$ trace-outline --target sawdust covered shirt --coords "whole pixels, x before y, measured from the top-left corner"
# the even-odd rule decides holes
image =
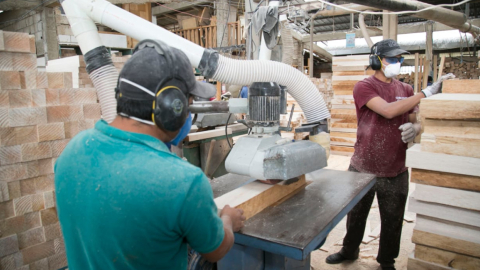
[[[394,177],[407,170],[405,163],[407,144],[402,141],[399,127],[403,124],[409,122],[409,114],[416,112],[419,108],[417,107],[408,112],[389,120],[365,106],[372,98],[379,97],[390,103],[413,96],[413,90],[411,86],[394,79],[389,83],[383,82],[372,76],[355,84],[353,92],[357,117],[357,140],[355,144],[355,151],[350,164],[359,171],[374,174],[379,177]]]
[[[212,190],[208,180],[201,170],[171,153],[163,142],[148,135],[123,131],[110,126],[104,121],[99,121],[94,128],[83,132],[73,138],[56,162],[55,171],[55,183],[58,214],[64,237],[69,269],[75,270],[98,269],[187,269],[187,244],[199,253],[209,253],[218,248],[224,237],[223,223],[218,216]]]

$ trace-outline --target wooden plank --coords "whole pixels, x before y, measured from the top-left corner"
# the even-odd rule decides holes
[[[422,90],[423,88],[424,90],[427,86],[428,82],[428,77],[430,70],[430,62],[429,60],[425,60],[424,63],[423,80]]]
[[[368,65],[368,63],[364,65],[354,66],[332,66],[332,71],[335,72],[355,71],[361,72],[365,72],[365,70]]]
[[[412,243],[419,244],[434,247],[440,249],[451,251],[456,253],[461,254],[467,255],[475,257],[480,257],[480,244],[469,241],[459,239],[420,230],[414,229],[412,237]]]
[[[437,81],[438,67],[438,56],[436,55],[434,55],[433,60],[433,82],[436,82]]]
[[[222,209],[227,205],[236,208],[242,209],[246,218],[249,219],[266,208],[276,203],[293,192],[298,191],[298,187],[303,189],[306,184],[305,177],[303,174],[298,181],[289,185],[285,185],[283,181],[275,185],[270,185],[255,181],[238,188],[215,199],[218,209]]]
[[[215,137],[220,136],[224,136],[225,134],[225,130],[223,129],[216,130],[218,129],[214,130],[204,131],[201,132],[189,133],[187,137],[186,138],[187,142],[189,142],[201,140]],[[228,128],[227,129],[227,134],[232,134],[232,129]]]
[[[480,80],[463,80],[456,79],[452,80],[447,80],[443,82],[442,91],[442,93],[454,93],[475,94],[480,94]]]
[[[408,260],[407,265],[407,269],[412,270],[451,270],[451,268],[442,266],[437,264],[431,263],[415,258],[414,252],[412,252],[409,257]]]
[[[376,72],[373,70],[366,70],[366,72],[363,68],[363,70],[345,71],[333,71],[332,79],[334,76],[340,79],[340,80],[343,79],[339,76],[359,76],[372,75]]]
[[[435,119],[480,119],[480,95],[472,94],[438,94],[421,100],[420,107],[421,117]]]
[[[422,215],[426,216],[468,225],[476,227],[480,227],[480,212],[461,208],[445,205],[435,203],[431,203],[418,200],[413,197],[409,197],[408,211],[416,213]]]
[[[480,211],[480,193],[476,192],[449,188],[417,184],[415,191],[415,199],[422,201],[442,204],[471,210]]]
[[[459,156],[427,152],[421,150],[421,144],[417,144],[407,150],[406,163],[406,167],[428,170],[474,176],[480,176],[480,159],[476,158]]]
[[[418,169],[413,168],[411,175],[411,181],[415,183],[427,185],[438,186],[443,187],[460,189],[480,192],[480,177],[476,176],[461,175],[457,174],[442,172]]]
[[[437,80],[440,79],[441,75],[442,77],[443,70],[445,63],[445,56],[441,56],[441,59],[439,68]]]
[[[416,245],[415,250],[415,256],[417,259],[455,269],[480,269],[480,258],[477,258],[460,254],[455,253],[421,245]]]
[[[417,215],[417,217],[415,229],[452,238],[470,242],[480,244],[480,228],[454,222],[452,222],[421,215]],[[453,251],[449,249],[445,250]]]

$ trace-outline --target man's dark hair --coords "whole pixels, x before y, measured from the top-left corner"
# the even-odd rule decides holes
[[[152,121],[152,111],[153,111],[152,107],[153,101],[145,100],[136,100],[124,98],[117,98],[117,113],[123,113],[127,115],[136,117],[140,119],[145,120]]]

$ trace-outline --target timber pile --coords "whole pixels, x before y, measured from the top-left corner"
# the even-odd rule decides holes
[[[93,127],[95,121],[100,119],[100,110],[95,89],[72,89],[72,73],[45,73],[37,70],[37,61],[34,44],[30,43],[30,37],[24,33],[0,32],[0,269],[58,269],[67,265],[63,240],[56,212],[53,170],[55,161],[71,138],[81,130]]]
[[[368,55],[356,55],[352,56],[333,57],[332,62],[332,68],[333,72],[332,81],[334,95],[332,102],[330,131],[331,147],[332,154],[351,156],[354,151],[354,145],[356,141],[357,122],[355,106],[353,98],[353,89],[355,84],[359,81],[367,78],[375,72],[372,70],[365,70],[368,65]]]
[[[416,189],[409,202],[409,211],[417,213],[417,223],[411,240],[416,244],[414,254],[409,258],[408,269],[480,269],[480,169],[480,97],[479,92],[480,80],[454,80],[444,82],[443,93],[422,100],[420,104],[420,114],[423,120],[424,132],[421,137],[421,145],[415,145],[407,151],[406,165],[412,168],[411,180],[416,183]],[[464,89],[475,89],[476,94],[462,94],[458,92]]]
[[[307,120],[300,106],[291,95],[287,94],[287,114],[280,116],[280,126],[285,127],[287,126],[290,117],[290,113],[293,105],[295,105],[294,112],[292,118],[291,124],[292,130],[291,132],[282,132],[282,137],[297,140],[302,140],[310,134],[308,132],[302,133],[295,133],[295,128],[307,123]],[[331,110],[331,101],[333,96],[332,83],[332,79],[310,78],[315,85],[322,96],[329,111]]]

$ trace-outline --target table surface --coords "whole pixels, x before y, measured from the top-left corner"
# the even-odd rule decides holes
[[[245,222],[245,227],[239,232],[235,234],[235,243],[286,256],[298,260],[303,260],[326,238],[328,234],[357,203],[375,183],[375,175],[345,171],[322,169],[306,175],[306,180],[312,182],[305,189],[299,192],[281,204],[273,207],[269,207]],[[211,184],[215,198],[254,180],[247,176],[228,174],[212,180]]]

